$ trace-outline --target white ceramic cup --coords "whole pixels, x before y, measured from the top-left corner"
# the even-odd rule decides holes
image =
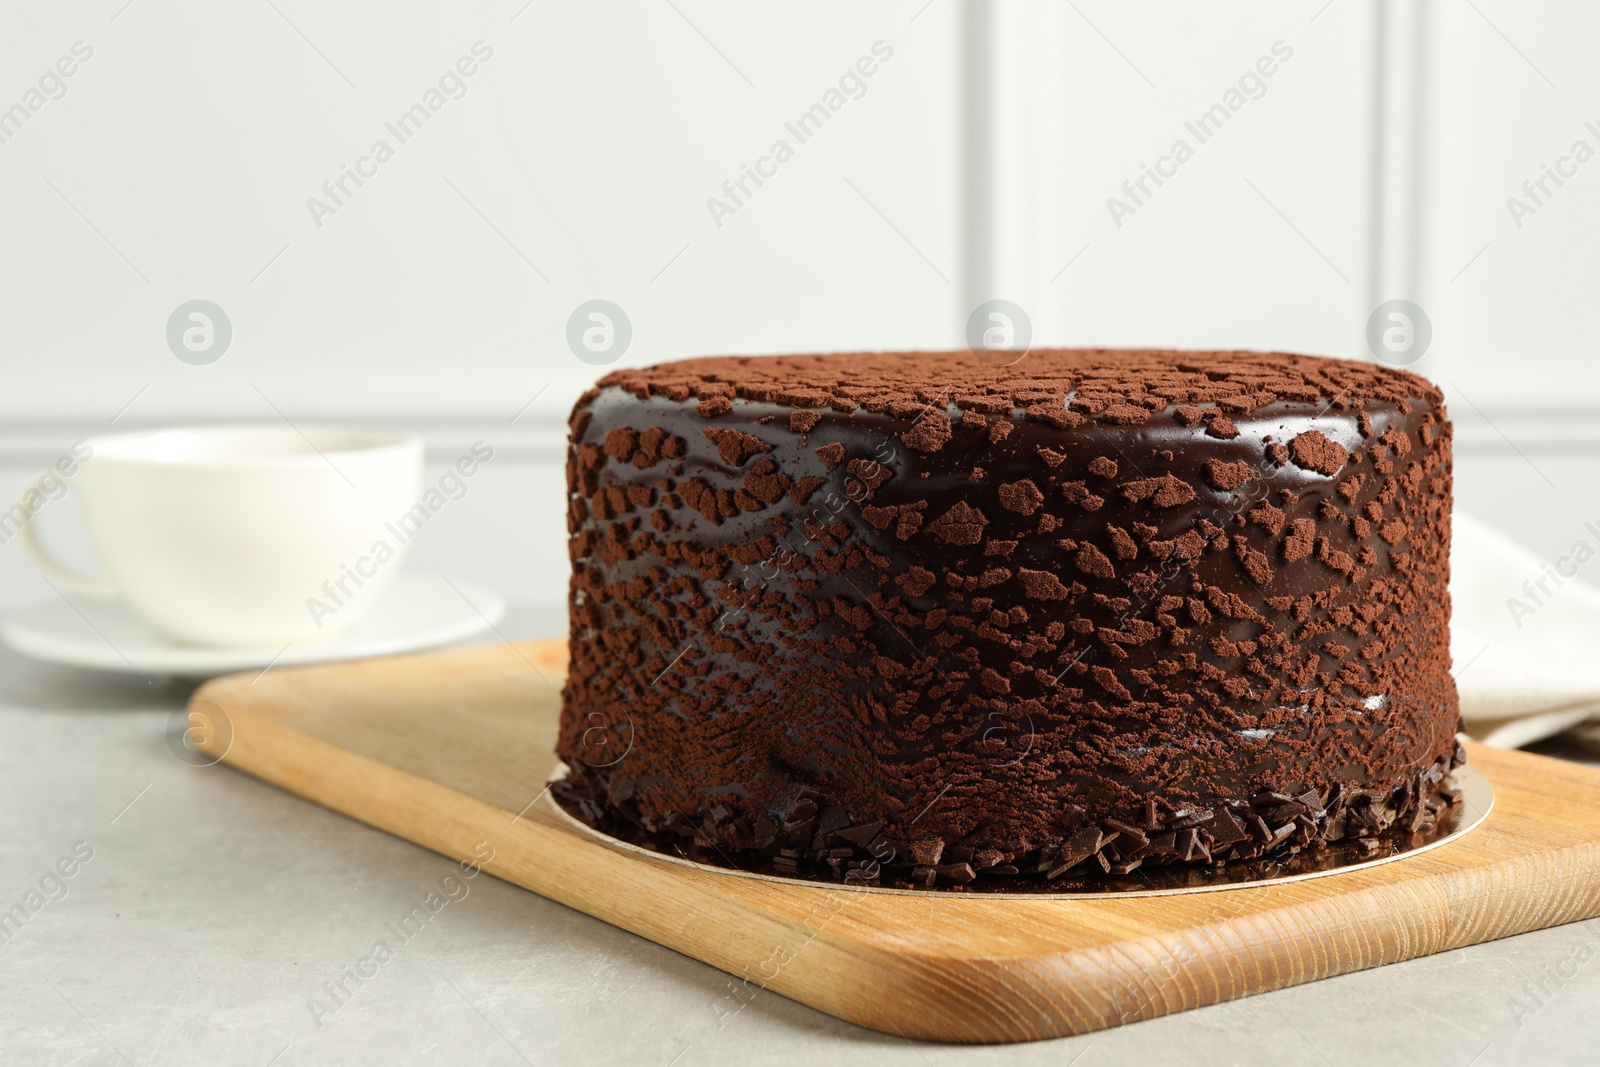
[[[41,544],[34,521],[23,521],[19,537],[38,568],[63,591],[94,598],[123,600],[161,633],[181,643],[209,646],[272,646],[328,638],[356,623],[396,572],[407,545],[395,528],[420,495],[423,447],[417,438],[365,430],[277,425],[230,425],[125,433],[92,439],[74,451],[89,454],[68,478],[66,462],[45,472],[25,489],[20,507],[32,517],[46,488],[58,489],[63,480],[78,495],[89,544],[107,579],[86,578],[57,562]]]

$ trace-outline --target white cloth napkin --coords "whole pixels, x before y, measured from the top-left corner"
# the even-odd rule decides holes
[[[1600,590],[1574,575],[1600,572],[1600,526],[1584,528],[1567,555],[1547,561],[1460,511],[1454,513],[1451,572],[1453,666],[1467,730],[1470,736],[1496,747],[1519,747],[1600,719]],[[1593,727],[1578,729],[1576,738],[1600,735]]]

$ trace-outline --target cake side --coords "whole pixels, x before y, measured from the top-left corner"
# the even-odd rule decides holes
[[[1425,831],[1450,799],[1439,783],[1458,759],[1456,697],[1448,672],[1449,427],[1437,389],[1415,375],[1364,364],[1272,353],[1034,352],[1014,368],[992,368],[963,353],[696,360],[610,375],[575,408],[570,462],[573,651],[559,752],[573,769],[562,796],[587,818],[707,859],[765,856],[775,870],[874,880],[891,869],[922,885],[1010,875],[1256,858],[1350,837],[1374,842],[1394,824]]]

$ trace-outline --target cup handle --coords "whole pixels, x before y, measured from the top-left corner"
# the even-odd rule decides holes
[[[62,565],[47,550],[38,536],[33,509],[27,502],[29,492],[44,493],[40,485],[45,475],[41,474],[25,487],[12,514],[19,510],[28,516],[18,527],[18,535],[24,549],[36,567],[51,581],[61,587],[86,597],[103,600],[116,599],[119,594],[111,582],[82,575]]]

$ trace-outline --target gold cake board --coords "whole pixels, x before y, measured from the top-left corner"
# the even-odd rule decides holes
[[[731,875],[618,847],[572,824],[544,796],[551,769],[566,645],[557,640],[287,669],[215,679],[191,699],[192,738],[222,762],[337,811],[563,903],[810,1006],[867,1027],[908,1037],[961,1042],[1021,1041],[1077,1034],[1600,915],[1600,771],[1543,757],[1468,744],[1469,762],[1494,784],[1494,807],[1482,825],[1459,839],[1402,860],[1303,880],[1172,896],[1072,899],[966,894],[893,894]]]

